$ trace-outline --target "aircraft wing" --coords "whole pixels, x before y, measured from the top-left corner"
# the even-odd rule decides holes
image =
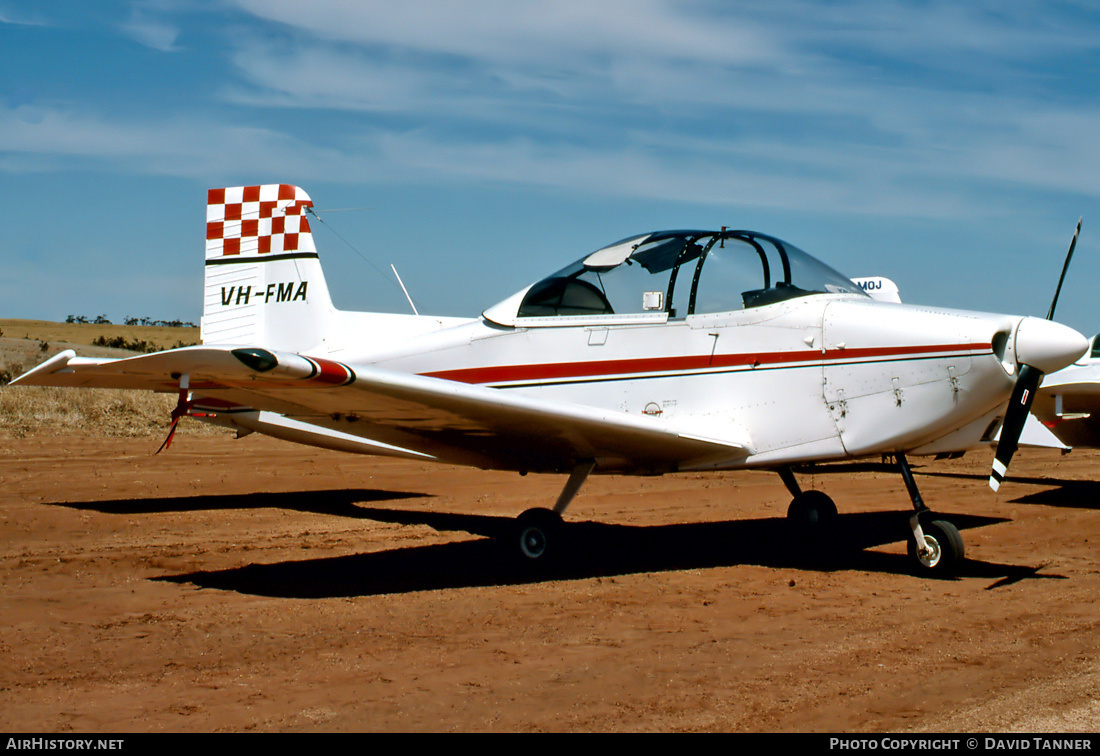
[[[369,448],[400,450],[412,455],[489,468],[541,471],[570,470],[578,460],[593,459],[601,471],[662,472],[749,455],[748,439],[712,437],[664,420],[576,404],[550,401],[511,391],[291,354],[227,347],[189,347],[123,359],[80,359],[69,349],[16,379],[12,384],[143,389],[175,393],[183,386],[191,391],[192,410],[219,413],[219,422],[231,421],[235,414],[277,413],[298,423],[368,440]]]

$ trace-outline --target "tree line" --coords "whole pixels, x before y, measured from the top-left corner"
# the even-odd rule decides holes
[[[125,317],[123,324],[129,326],[135,326],[176,327],[174,328],[185,327],[193,328],[197,327],[194,323],[187,321],[173,320],[169,321],[155,320],[145,317],[140,318],[132,317]],[[69,314],[66,319],[66,323],[113,325],[112,321],[102,314],[91,319],[86,316]]]

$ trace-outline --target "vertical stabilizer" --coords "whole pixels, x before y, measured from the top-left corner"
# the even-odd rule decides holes
[[[208,194],[202,335],[203,344],[251,345],[296,352],[320,349],[334,312],[306,214],[313,202],[301,188],[283,184],[211,189]]]

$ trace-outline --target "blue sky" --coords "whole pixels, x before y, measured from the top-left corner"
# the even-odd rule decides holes
[[[199,320],[206,189],[277,181],[307,189],[324,221],[314,232],[336,304],[343,309],[409,311],[388,270],[395,264],[423,314],[471,315],[597,247],[630,235],[665,228],[745,227],[782,237],[851,275],[887,274],[910,302],[1045,316],[1075,222],[1084,215],[1084,228],[1057,318],[1091,335],[1100,325],[1100,3],[1004,2],[563,0],[555,3],[326,0],[149,0],[142,2],[0,1],[0,192],[7,229],[0,254],[0,317],[64,319],[68,314]]]

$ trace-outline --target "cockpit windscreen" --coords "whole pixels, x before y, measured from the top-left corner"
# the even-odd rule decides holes
[[[816,294],[841,293],[865,297],[863,290],[848,278],[790,244],[768,236],[745,231],[704,232],[700,231],[663,232],[628,238],[590,254],[531,287],[520,305],[518,317],[621,315],[664,312],[672,318],[745,309]]]

